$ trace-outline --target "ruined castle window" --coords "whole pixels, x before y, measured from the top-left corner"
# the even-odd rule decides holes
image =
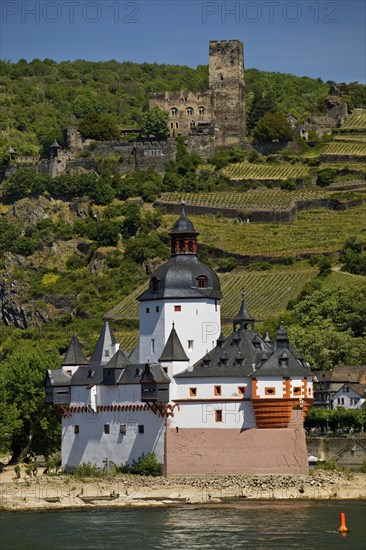
[[[203,107],[199,107],[198,111],[199,115],[205,115],[206,109]]]
[[[110,432],[110,426],[109,424],[105,424],[104,427],[104,432],[105,434],[109,434]]]
[[[267,387],[266,389],[265,387],[265,395],[275,395],[275,388],[271,387]]]
[[[221,396],[222,392],[221,394],[221,385],[215,385],[214,388],[214,395],[217,396]]]
[[[171,116],[178,116],[178,112],[179,112],[177,108],[172,108],[171,111]]]
[[[240,386],[239,385],[238,390],[239,395],[245,395],[245,388],[244,386]]]
[[[144,425],[138,425],[138,433],[143,434],[144,432]]]
[[[79,425],[75,425],[74,428],[74,434],[78,434],[79,432]]]
[[[175,124],[175,128],[178,129],[179,127],[179,125],[177,121]]]
[[[222,410],[216,410],[215,413],[215,422],[222,422]]]
[[[191,397],[196,396],[197,396],[197,389],[196,387],[192,387],[188,390],[190,391],[190,395]]]
[[[189,107],[186,110],[187,117],[188,116],[193,116],[194,110],[193,112],[193,108]]]
[[[197,279],[199,289],[200,288],[207,288],[207,277],[205,276],[199,276]]]
[[[172,123],[170,123],[171,130],[172,129],[174,128],[174,124]]]
[[[195,123],[196,122],[192,121],[190,123],[190,128],[194,128],[195,127]]]

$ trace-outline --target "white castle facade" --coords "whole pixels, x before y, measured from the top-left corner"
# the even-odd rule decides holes
[[[74,335],[60,369],[48,371],[46,383],[46,400],[62,412],[62,466],[67,470],[74,470],[80,463],[89,462],[102,468],[107,462],[118,465],[129,463],[150,452],[155,452],[166,474],[253,473],[307,473],[307,454],[303,420],[313,399],[312,375],[308,367],[292,348],[282,324],[272,345],[254,331],[254,319],[250,316],[243,297],[238,315],[233,319],[233,332],[225,339],[221,332],[220,313],[221,290],[217,275],[199,260],[197,252],[197,233],[183,210],[171,232],[171,258],[151,276],[149,287],[138,299],[140,303],[140,338],[138,348],[130,355],[120,350],[107,321],[90,359],[86,359],[80,344]]]

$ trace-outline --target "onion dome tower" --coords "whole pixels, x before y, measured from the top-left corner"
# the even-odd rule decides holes
[[[170,233],[171,243],[171,258],[153,273],[150,280],[149,287],[138,299],[140,303],[140,333],[139,362],[156,362],[161,356],[170,333],[173,322],[184,351],[192,364],[205,355],[207,349],[212,349],[220,332],[220,305],[221,293],[219,280],[215,272],[199,260],[197,249],[197,239],[198,233],[185,213],[183,201],[181,215],[174,225]]]

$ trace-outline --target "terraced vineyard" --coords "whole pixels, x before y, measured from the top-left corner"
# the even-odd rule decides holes
[[[335,162],[326,162],[322,163],[319,167],[319,169],[331,168],[338,169],[347,168],[361,173],[365,173],[365,167],[362,163],[358,162],[338,161],[339,162],[333,161]]]
[[[205,244],[225,250],[229,253],[237,253],[243,255],[295,256],[307,253],[315,254],[326,252],[339,251],[348,237],[360,233],[363,237],[366,244],[366,204],[341,211],[336,210],[317,209],[299,212],[291,223],[248,223],[240,224],[235,220],[212,215],[198,216],[188,215],[203,238]],[[170,230],[177,216],[170,215],[164,217],[164,230]],[[189,205],[186,210],[189,214]]]
[[[178,203],[183,199],[188,205],[195,206],[220,207],[224,208],[245,209],[271,210],[275,209],[280,210],[290,208],[295,205],[296,200],[310,200],[316,198],[327,197],[327,192],[315,186],[308,186],[306,188],[294,191],[283,190],[278,188],[272,189],[263,188],[261,189],[249,190],[245,192],[235,192],[231,191],[198,193],[165,193],[160,196],[160,201],[171,203]]]
[[[336,176],[332,184],[327,187],[328,190],[333,188],[344,187],[350,186],[357,185],[361,188],[366,185],[366,180],[365,175],[360,173],[356,174],[348,174]]]
[[[333,289],[335,290],[341,288],[352,288],[356,287],[365,288],[366,286],[366,277],[359,275],[354,275],[346,272],[338,271],[332,271],[329,275],[325,280],[322,288],[327,289]]]
[[[337,134],[339,135],[334,135],[333,138],[336,141],[359,142],[366,143],[366,134]]]
[[[364,109],[354,109],[353,113],[347,117],[342,129],[351,129],[349,130],[356,129],[365,130],[366,128],[366,110]]]
[[[366,144],[357,142],[353,143],[354,142],[343,142],[337,141],[326,144],[323,150],[323,154],[332,155],[343,155],[362,156],[366,156]]]
[[[222,305],[222,317],[234,316],[240,307],[241,293],[245,288],[247,304],[251,313],[255,318],[263,320],[268,317],[276,315],[285,309],[289,300],[297,296],[306,282],[312,279],[316,275],[316,270],[310,267],[302,270],[292,270],[286,267],[282,270],[264,271],[251,271],[239,270],[233,273],[219,274],[223,296]],[[108,313],[108,318],[116,320],[127,319],[139,319],[139,305],[135,298],[146,289],[146,282]],[[129,344],[131,349],[137,338],[132,334],[128,341],[122,334],[123,347]]]
[[[309,171],[308,167],[303,165],[276,165],[265,163],[267,164],[254,164],[245,162],[228,165],[220,171],[226,176],[235,181],[242,181],[261,180],[282,181],[293,178],[300,178],[308,176]]]

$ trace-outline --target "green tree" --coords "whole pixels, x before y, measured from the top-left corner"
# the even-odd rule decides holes
[[[259,121],[253,133],[254,140],[259,143],[277,141],[287,141],[293,139],[293,130],[289,122],[283,113],[275,112],[277,113],[266,113]]]
[[[49,454],[58,448],[60,440],[60,420],[55,410],[45,404],[45,392],[44,388],[46,371],[56,366],[54,357],[50,357],[45,354],[37,347],[30,349],[19,345],[19,349],[7,356],[0,367],[0,442],[3,448],[12,453],[12,462],[23,461],[29,452],[44,454]]]
[[[97,140],[114,140],[119,138],[119,129],[117,124],[115,118],[109,115],[104,115],[97,112],[93,112],[86,115],[79,123],[79,130],[84,137]]]
[[[143,133],[146,137],[151,135],[159,139],[166,137],[168,130],[167,126],[169,117],[167,112],[164,111],[158,107],[153,107],[144,115],[143,120]]]

